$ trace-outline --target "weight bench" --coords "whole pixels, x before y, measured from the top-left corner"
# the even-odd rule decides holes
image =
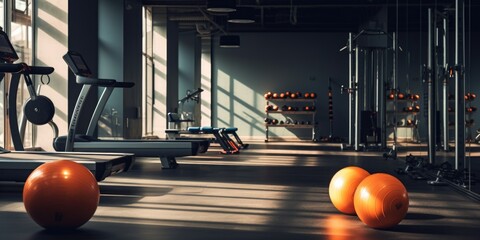
[[[178,138],[179,135],[184,134],[206,134],[213,135],[215,139],[215,142],[218,142],[223,150],[222,149],[221,153],[226,154],[230,154],[239,153],[239,148],[231,140],[229,141],[229,137],[225,138],[225,134],[222,134],[223,128],[216,128],[208,126],[202,127],[190,127],[185,130],[172,129],[168,129],[165,131],[169,139],[185,139],[183,138]]]
[[[248,144],[244,144],[236,132],[239,129],[235,127],[221,128],[215,128],[210,126],[196,127],[188,127],[187,130],[180,130],[180,126],[182,122],[188,122],[192,120],[183,120],[180,118],[178,113],[169,112],[167,115],[168,117],[169,126],[174,128],[166,129],[167,138],[172,139],[178,139],[178,136],[182,134],[210,134],[215,137],[215,141],[219,143],[223,149],[222,153],[229,154],[234,153],[238,153],[240,148],[244,149],[248,148]],[[233,136],[237,143],[234,142],[230,136]]]
[[[237,143],[236,142],[237,147],[244,149],[248,148],[249,144],[244,144],[236,132],[237,132],[238,128],[234,127],[227,127],[229,128],[224,128],[221,130],[221,134],[228,140],[233,142],[233,141],[230,137],[230,135],[232,135],[236,141]]]

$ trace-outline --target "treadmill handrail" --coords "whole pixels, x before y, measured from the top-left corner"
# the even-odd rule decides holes
[[[43,66],[30,66],[24,63],[0,63],[0,72],[7,73],[21,73],[26,74],[43,75],[47,75],[53,73],[54,69],[53,67]]]
[[[24,67],[24,65],[20,63],[14,64],[4,63],[0,63],[0,72],[5,73],[16,73],[22,71]]]
[[[25,74],[43,75],[47,75],[50,74],[54,72],[54,68],[53,67],[43,66],[27,66],[26,70],[25,68],[23,72]]]
[[[77,84],[86,85],[91,85],[103,87],[122,88],[131,88],[136,84],[133,82],[119,82],[114,79],[103,79],[90,77],[78,75],[76,75],[76,80]]]
[[[91,85],[104,87],[108,87],[113,86],[115,85],[117,81],[113,79],[103,79],[88,77],[77,75],[76,78],[76,82],[77,84],[86,85]]]
[[[119,88],[131,88],[136,84],[133,82],[117,82],[119,81],[116,82],[111,86],[108,87]]]

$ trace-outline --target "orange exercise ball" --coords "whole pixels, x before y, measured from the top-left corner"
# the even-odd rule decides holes
[[[403,184],[398,179],[391,175],[383,173],[377,173],[366,177],[358,186],[355,192],[354,201],[355,210],[360,220],[370,227],[383,229],[393,227],[403,220],[408,210],[409,204],[409,200],[407,191]]]
[[[370,175],[367,171],[359,167],[349,166],[338,171],[332,178],[329,185],[329,196],[334,206],[341,212],[348,214],[355,214],[354,203],[354,195],[358,184],[365,178]]]
[[[30,174],[25,183],[23,191],[23,200],[26,211],[35,222],[46,229],[75,229],[86,223],[94,214],[98,206],[100,194],[98,184],[94,176],[87,168],[80,164],[73,161],[65,160],[59,160],[42,164]]]

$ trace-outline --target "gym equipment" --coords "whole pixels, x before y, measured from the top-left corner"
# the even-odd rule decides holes
[[[265,111],[266,119],[271,119],[266,121],[265,122],[265,142],[269,142],[270,129],[274,127],[305,129],[312,129],[312,141],[317,142],[316,130],[317,126],[315,119],[316,116],[315,111],[315,100],[308,97],[304,97],[301,92],[286,91],[285,93],[286,97],[277,99],[266,99],[266,106],[271,105],[273,106],[271,111]],[[305,115],[301,118],[307,118],[312,119],[307,122],[313,123],[311,124],[293,124],[293,120],[288,118],[291,115]],[[278,120],[270,118],[275,114],[279,114],[286,118],[285,120]],[[245,148],[249,145],[241,144],[237,139],[236,144],[241,148]],[[310,96],[311,93],[306,93],[304,94]],[[234,134],[232,139],[236,139]]]
[[[391,36],[380,28],[376,30],[368,29],[361,30],[358,34],[349,33],[347,44],[339,51],[348,50],[349,61],[348,87],[342,87],[342,91],[346,90],[349,95],[349,123],[348,144],[341,144],[341,149],[352,149],[359,152],[362,148],[366,148],[361,136],[361,128],[371,124],[363,124],[360,116],[362,111],[368,111],[374,113],[379,118],[369,130],[363,133],[370,132],[370,129],[379,129],[375,142],[370,143],[370,147],[381,149],[386,149],[387,132],[386,119],[386,85],[387,73],[392,72],[394,90],[397,84],[396,70],[397,46],[398,40],[394,31]],[[390,64],[389,55],[390,48],[393,56],[393,64]],[[396,129],[394,126],[394,145],[396,140]],[[395,106],[396,96],[395,91],[393,100]],[[361,53],[363,54],[363,59],[359,58]],[[393,115],[394,122],[396,122],[395,115]],[[392,40],[391,47],[388,41]],[[391,65],[393,69],[387,68]],[[363,72],[363,77],[359,76]],[[365,119],[370,122],[368,118]]]
[[[77,228],[86,223],[94,214],[97,208],[100,197],[100,193],[98,183],[90,171],[80,164],[69,160],[60,160],[43,164],[34,170],[26,180],[23,191],[23,201],[26,211],[35,222],[46,229],[54,229],[61,230]]]
[[[455,9],[446,9],[441,13],[436,9],[428,8],[428,64],[424,71],[424,79],[428,84],[429,93],[428,98],[428,120],[429,127],[428,138],[429,142],[428,151],[428,162],[433,168],[438,170],[436,174],[429,174],[436,179],[427,183],[434,185],[443,185],[447,184],[465,194],[477,200],[480,200],[480,195],[472,191],[471,185],[474,181],[470,166],[471,162],[471,158],[465,156],[466,129],[471,119],[466,119],[466,101],[470,100],[472,94],[465,93],[465,69],[468,68],[464,65],[465,55],[471,51],[466,51],[465,44],[466,36],[464,26],[470,26],[470,23],[465,24],[465,4],[463,0],[455,0]],[[443,143],[445,152],[449,150],[449,127],[451,123],[455,128],[454,138],[455,140],[455,158],[451,166],[447,168],[445,162],[439,165],[436,162],[436,149],[438,145],[436,129],[436,119],[435,104],[437,100],[435,96],[436,92],[435,82],[439,82],[437,78],[439,75],[443,81],[443,105],[442,110],[443,118]],[[447,64],[449,49],[448,44],[450,35],[445,33],[451,32],[448,26],[455,25],[455,50],[454,64]],[[454,94],[448,94],[449,87],[448,84],[449,80],[454,82]],[[450,110],[454,112],[454,118],[450,119],[449,114]],[[448,106],[448,100],[453,100],[454,106]],[[453,24],[448,23],[453,15],[455,19]],[[444,66],[438,66],[437,62],[441,62]],[[438,23],[443,23],[443,26],[439,25]],[[438,46],[443,44],[443,48]]]
[[[421,157],[416,157],[411,154],[410,154],[405,157],[405,168],[399,168],[395,171],[399,174],[406,174],[411,178],[415,180],[423,180],[428,179],[422,171],[428,164],[425,158]]]
[[[406,215],[409,205],[409,200],[407,191],[403,184],[396,178],[388,174],[382,173],[377,173],[366,177],[358,186],[355,192],[354,201],[355,210],[360,220],[370,227],[384,229],[393,227],[402,221]]]
[[[24,149],[22,140],[24,136],[26,124],[26,120],[36,125],[40,125],[49,124],[54,132],[54,137],[58,136],[58,127],[53,121],[53,117],[55,113],[55,108],[53,102],[47,97],[42,95],[38,95],[35,90],[33,82],[29,74],[41,75],[42,77],[46,75],[47,76],[53,72],[53,68],[42,67],[40,70],[37,66],[34,70],[26,65],[24,65],[25,70],[20,73],[12,73],[12,77],[10,82],[8,100],[9,103],[15,103],[17,99],[17,94],[21,78],[23,75],[30,97],[23,106],[23,112],[24,114],[20,121],[20,127],[18,124],[18,119],[17,114],[8,114],[10,124],[13,130],[19,129],[19,131],[12,131],[12,141],[16,151],[23,151]],[[10,109],[12,113],[17,113],[17,108],[16,104],[10,104]]]
[[[389,93],[391,94],[388,95],[388,99],[391,100],[393,100],[395,97],[395,95],[393,91]]]
[[[200,95],[204,90],[200,88],[199,88],[194,91],[188,90],[187,89],[186,96],[179,100],[178,102],[179,108],[177,112],[181,115],[180,116],[178,120],[173,123],[176,125],[172,127],[180,129],[182,123],[186,123],[187,127],[192,123],[195,121],[191,115],[186,112],[184,112],[184,105],[186,102],[193,101],[197,103],[198,104],[200,99]]]
[[[155,156],[160,158],[161,164],[164,169],[176,168],[178,165],[175,158],[183,156],[193,156],[198,154],[201,149],[209,145],[209,142],[205,140],[142,140],[101,140],[94,137],[93,134],[98,121],[110,95],[115,88],[128,88],[133,86],[133,83],[125,82],[117,82],[112,79],[104,79],[92,78],[93,75],[83,57],[78,52],[69,51],[64,55],[64,59],[71,71],[75,74],[77,84],[81,84],[82,88],[77,100],[70,123],[67,136],[61,136],[54,140],[54,148],[58,151],[93,152],[126,152],[133,153],[137,156],[153,157]],[[76,128],[83,108],[84,102],[92,86],[100,86],[105,88],[96,106],[86,133],[82,134],[76,135]]]
[[[25,114],[25,107],[26,103],[25,102],[23,108],[22,106],[23,112],[24,114],[21,115],[19,123],[19,127],[20,139],[24,139],[25,137],[25,133],[27,126],[27,122],[28,120]],[[50,84],[50,79],[49,75],[41,75],[40,80],[41,84],[38,84],[35,92],[38,97],[40,95],[41,87],[42,85],[46,85]],[[58,136],[59,132],[58,127],[53,120],[52,118],[47,124],[52,128],[53,134],[53,138],[54,140]],[[19,88],[14,86],[18,86],[19,82],[19,78],[15,78],[10,80],[10,88],[12,88],[16,96],[16,92],[15,89]],[[11,120],[16,122],[16,117],[18,116],[14,115],[16,116],[9,116]],[[16,150],[23,150],[23,143],[21,146],[22,148]],[[46,80],[43,80],[45,76]],[[33,89],[33,86],[30,87]],[[19,145],[18,143],[17,146],[20,146]]]
[[[237,148],[245,149],[249,147],[249,144],[245,144],[240,138],[236,132],[237,132],[238,128],[234,127],[230,127],[228,128],[223,128],[221,129],[221,133],[227,141],[232,143],[233,145],[234,143]],[[236,141],[236,144],[230,137],[230,135],[232,135]],[[283,124],[281,120],[279,123],[279,124]]]
[[[273,94],[271,93],[273,92],[268,92],[264,94],[265,99],[271,99]]]
[[[321,140],[323,142],[331,142],[340,143],[344,142],[343,138],[333,136],[333,119],[334,115],[333,108],[333,99],[332,82],[333,82],[332,78],[329,78],[328,91],[328,105],[329,129],[329,133],[328,137],[322,137]],[[310,110],[314,111],[316,107],[312,106]]]
[[[0,181],[16,181],[21,182],[25,181],[32,171],[39,166],[44,163],[62,159],[68,159],[82,164],[93,173],[97,181],[101,181],[111,175],[117,174],[129,170],[134,162],[134,155],[132,154],[75,153],[35,152],[22,151],[12,152],[0,147]],[[5,73],[12,73],[12,81],[21,75],[40,74],[49,74],[54,71],[52,67],[45,67],[29,66],[23,63],[12,63],[18,60],[18,56],[15,51],[6,33],[0,30],[0,59],[2,63],[0,63],[0,81],[4,79]],[[9,96],[8,106],[10,119],[10,130],[13,144],[15,149],[23,149],[23,146],[20,135],[16,115],[16,98],[11,99],[12,95],[16,96],[18,84],[11,84],[8,94]],[[44,112],[40,106],[38,113]]]
[[[200,138],[190,138],[178,137],[179,135],[186,134],[191,134],[196,135],[200,134],[205,135],[213,135],[215,139],[215,142],[219,143],[222,149],[221,153],[226,154],[231,154],[239,152],[239,148],[232,146],[228,139],[223,136],[221,132],[223,128],[216,128],[208,126],[201,127],[190,127],[186,130],[172,129],[166,129],[166,133],[169,139],[202,139]],[[266,124],[274,124],[274,119],[265,119]],[[175,115],[174,113],[169,113],[170,118]]]
[[[354,197],[355,191],[357,187],[363,179],[370,175],[367,171],[359,167],[351,166],[342,169],[337,172],[332,178],[329,185],[329,196],[332,203],[340,212],[347,214],[355,214],[354,201]]]
[[[222,153],[227,154],[238,153],[241,148],[244,149],[248,147],[248,144],[244,144],[236,132],[239,129],[234,127],[224,128],[216,128],[209,126],[203,126],[201,127],[189,127],[185,130],[177,129],[169,129],[165,130],[167,135],[168,139],[177,139],[184,140],[201,139],[199,138],[189,138],[179,137],[180,135],[185,134],[192,134],[213,135],[215,142],[219,143],[222,148]],[[167,114],[169,122],[175,122],[179,118],[177,113],[170,112]],[[267,124],[277,124],[278,120],[275,119],[265,118],[264,121]],[[232,140],[229,135],[232,135],[237,142],[236,143]],[[232,147],[232,143],[236,145]]]

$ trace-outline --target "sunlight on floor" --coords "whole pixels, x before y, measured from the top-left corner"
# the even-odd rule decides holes
[[[271,185],[234,184],[218,182],[166,181],[141,180],[135,184],[130,184],[132,179],[114,179],[103,185],[132,185],[154,188],[172,188],[165,194],[144,196],[130,203],[118,206],[114,205],[102,206],[98,209],[92,221],[126,221],[139,224],[178,226],[185,225],[206,228],[248,230],[262,231],[282,225],[287,232],[304,233],[310,233],[318,231],[316,227],[318,220],[332,213],[333,209],[316,209],[317,206],[329,201],[325,189],[308,187],[291,187]]]

